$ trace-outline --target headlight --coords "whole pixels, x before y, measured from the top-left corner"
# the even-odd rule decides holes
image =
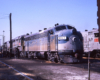
[[[76,39],[78,38],[74,37],[71,39],[75,42],[78,40]]]
[[[66,36],[61,36],[57,38],[59,39],[57,40],[66,40]]]

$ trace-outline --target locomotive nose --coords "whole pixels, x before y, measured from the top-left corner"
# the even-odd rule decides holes
[[[74,35],[70,36],[69,40],[70,38],[69,42],[70,40],[70,47],[73,51],[73,53],[80,52],[82,47],[82,44],[80,43],[82,43],[77,35]]]

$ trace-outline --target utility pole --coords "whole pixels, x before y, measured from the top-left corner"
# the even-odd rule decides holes
[[[0,40],[0,49],[1,47],[1,38]]]
[[[6,31],[3,31],[3,45],[5,41],[5,39],[4,32]]]
[[[88,80],[90,80],[90,51],[88,54]]]
[[[10,57],[11,59],[12,49],[12,26],[11,15],[12,15],[11,12],[9,16],[10,22]]]
[[[2,46],[3,44],[3,35],[1,35],[0,36],[2,36]]]
[[[90,80],[90,51],[89,50],[88,56],[88,80]],[[90,49],[89,46],[90,46],[89,43],[89,38],[87,38],[88,40],[88,50]]]

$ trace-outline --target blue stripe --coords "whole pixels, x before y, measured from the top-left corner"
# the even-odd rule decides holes
[[[69,41],[62,40],[58,40],[58,44],[62,44],[67,42]]]

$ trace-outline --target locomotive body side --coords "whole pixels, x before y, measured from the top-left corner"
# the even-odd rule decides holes
[[[48,32],[44,32],[44,33],[39,34],[41,33],[39,33],[27,36],[26,35],[24,43],[25,45],[25,55],[29,58],[33,56],[34,57],[44,57],[44,52],[47,52],[48,50]]]

